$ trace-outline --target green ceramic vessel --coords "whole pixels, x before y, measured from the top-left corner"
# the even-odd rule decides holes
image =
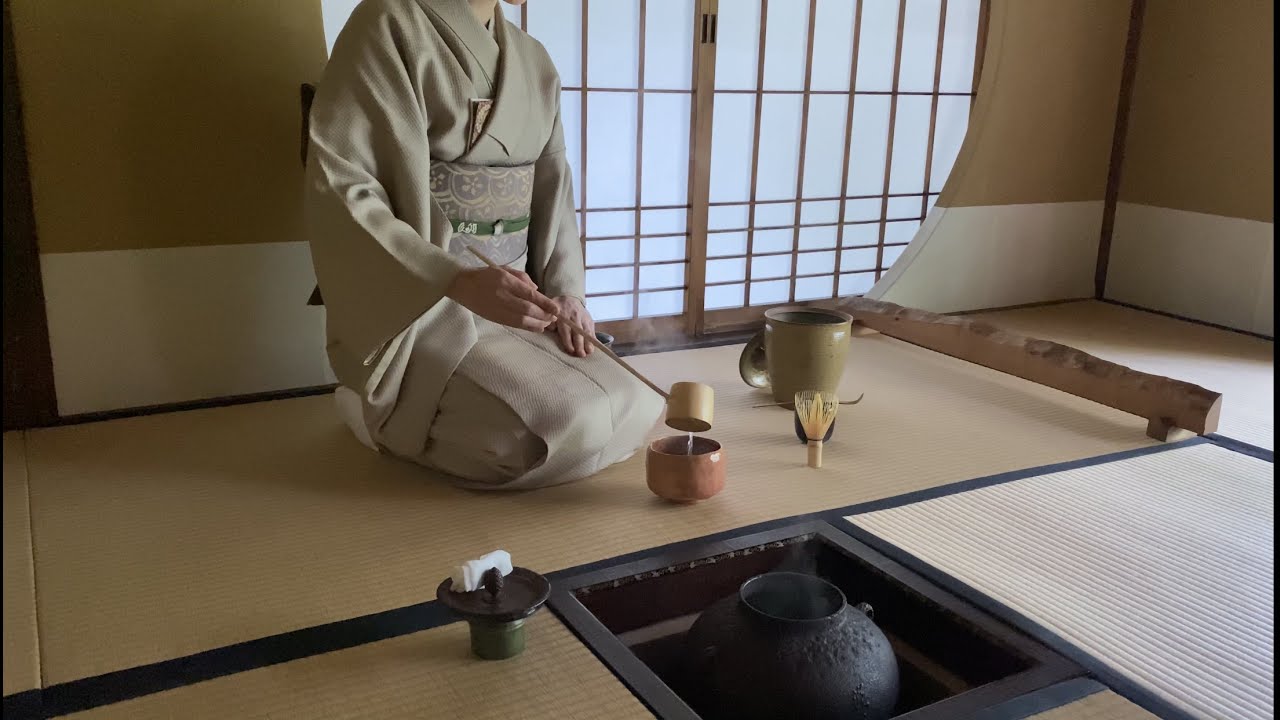
[[[844,371],[851,335],[852,318],[847,314],[832,310],[802,307],[773,308],[765,313],[765,328],[748,342],[740,358],[740,375],[747,384],[759,388],[771,388],[775,402],[793,408],[796,391],[810,390],[832,393],[837,391]]]

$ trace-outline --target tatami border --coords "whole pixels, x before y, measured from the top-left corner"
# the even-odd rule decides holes
[[[432,629],[457,621],[435,600],[425,602],[204,651],[196,654],[14,694],[3,698],[3,713],[6,718],[54,718],[239,673]],[[847,516],[873,512],[1027,478],[1118,461],[1208,443],[1272,462],[1273,452],[1216,435],[1124,451],[955,482],[932,488],[839,508],[776,519],[559,570],[548,574],[554,585],[566,578],[684,548],[812,520],[825,521],[865,542],[864,533],[843,519]],[[973,596],[973,590],[961,591],[937,578],[938,573],[903,561],[901,550],[884,548],[885,542],[878,540],[866,543],[979,607],[1002,617]],[[1087,664],[1058,645],[1049,646],[1092,670],[1097,661]],[[1130,687],[1122,679],[1112,688]],[[1180,720],[1186,715],[1165,715]]]

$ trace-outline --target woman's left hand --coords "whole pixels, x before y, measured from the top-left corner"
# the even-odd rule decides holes
[[[559,317],[564,318],[571,321],[594,337],[595,327],[594,321],[581,300],[575,297],[563,296],[553,299],[560,309]],[[561,346],[569,354],[579,357],[585,357],[594,351],[594,346],[581,336],[573,331],[568,324],[558,320],[553,325],[553,329],[559,336]]]

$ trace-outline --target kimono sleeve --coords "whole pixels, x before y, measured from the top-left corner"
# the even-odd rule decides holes
[[[377,3],[363,3],[353,14],[328,63],[312,108],[305,194],[305,213],[316,276],[325,300],[328,321],[336,336],[367,362],[387,342],[440,302],[462,265],[441,247],[451,228],[429,192],[430,152],[425,105],[410,77],[404,30],[393,16],[376,9]]]

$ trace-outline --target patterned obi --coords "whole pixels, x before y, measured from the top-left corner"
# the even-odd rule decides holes
[[[500,265],[508,265],[522,260],[528,250],[528,228],[531,210],[534,173],[534,164],[511,167],[495,167],[433,161],[430,168],[430,192],[454,229],[447,251],[467,267],[483,267],[483,262],[466,248],[473,247]]]

